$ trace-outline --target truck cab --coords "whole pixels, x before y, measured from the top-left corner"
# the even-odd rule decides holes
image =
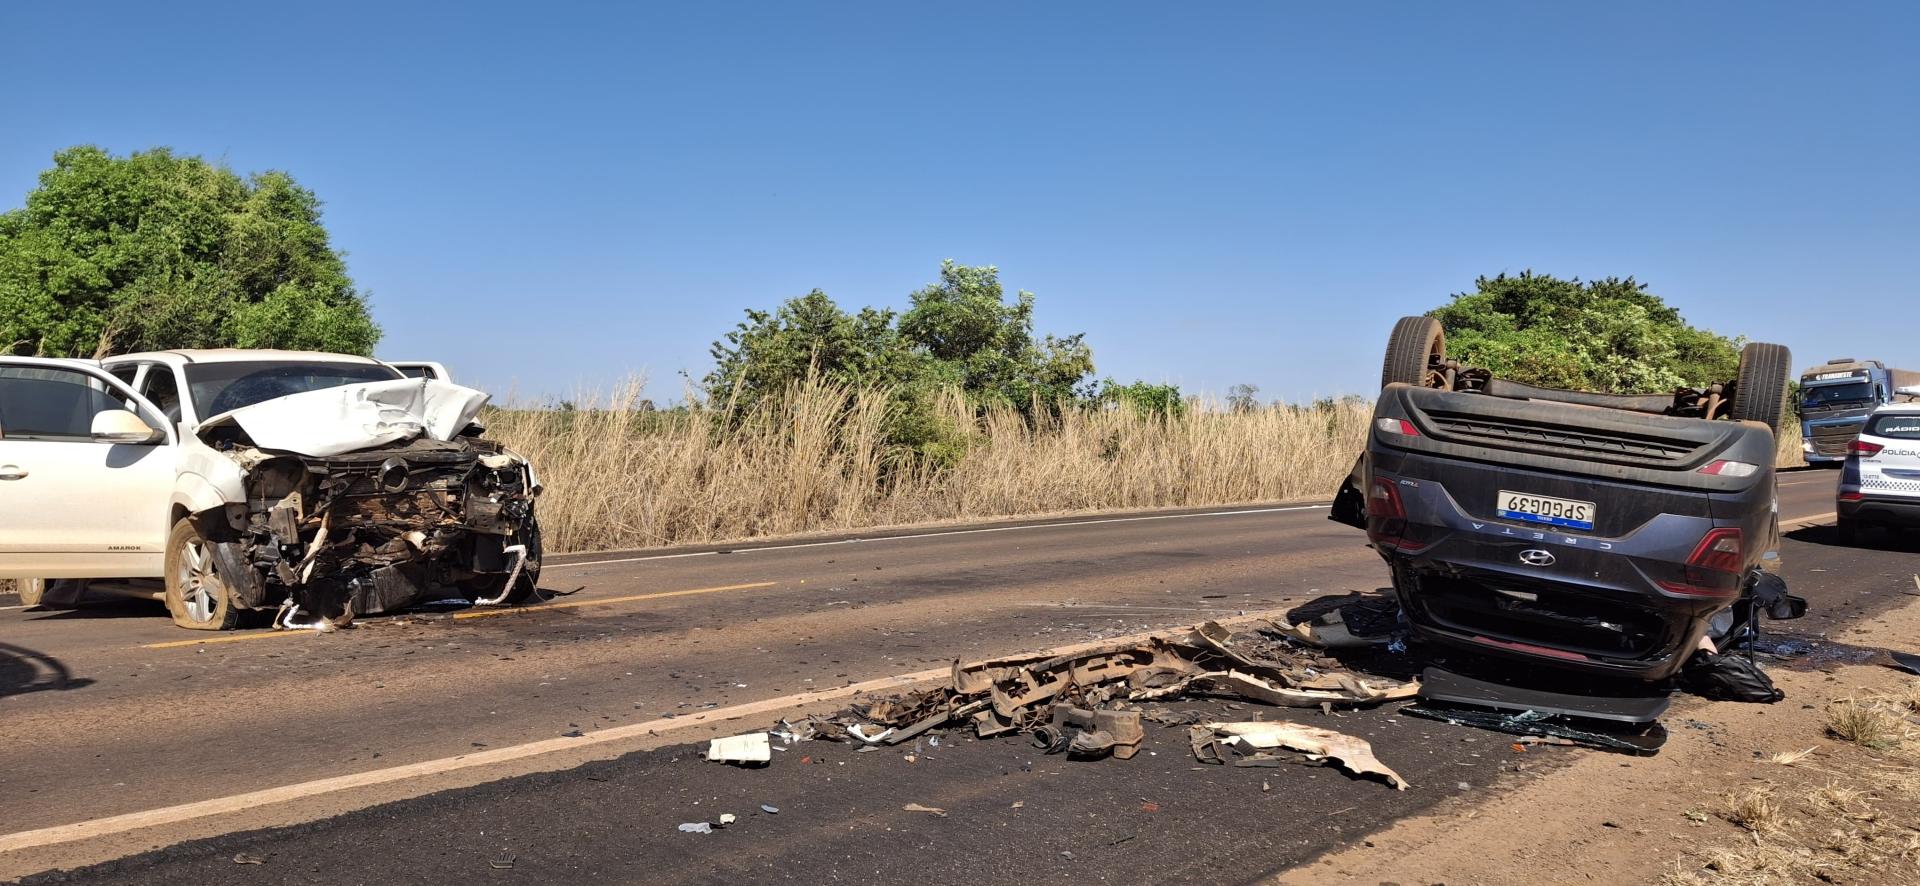
[[[1920,373],[1886,367],[1882,361],[1837,358],[1801,373],[1799,405],[1804,458],[1811,464],[1839,465],[1847,458],[1849,446],[1859,434],[1866,419],[1875,408],[1893,402],[1897,388],[1920,384]]]

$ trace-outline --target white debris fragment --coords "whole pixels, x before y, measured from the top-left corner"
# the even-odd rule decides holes
[[[709,745],[706,756],[709,761],[736,763],[766,763],[771,761],[771,746],[768,733],[760,732],[712,739]]]

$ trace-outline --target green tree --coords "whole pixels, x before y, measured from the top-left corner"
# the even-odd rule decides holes
[[[264,172],[244,179],[229,170],[161,148],[117,158],[96,147],[82,146],[59,151],[22,208],[0,214],[0,353],[78,357],[181,347],[283,347],[369,354],[381,335],[320,222],[320,200],[283,172]]]
[[[1582,283],[1527,271],[1515,276],[1480,277],[1473,292],[1452,295],[1452,303],[1430,312],[1446,329],[1448,354],[1465,363],[1486,368],[1499,377],[1549,387],[1616,393],[1658,392],[1731,380],[1737,371],[1739,341],[1688,324],[1677,311],[1632,278],[1612,278]]]
[[[855,385],[925,390],[954,385],[982,403],[1003,402],[1024,409],[1036,403],[1053,404],[1073,397],[1093,371],[1092,355],[1081,335],[1036,337],[1033,327],[1034,295],[1022,291],[1009,303],[993,266],[961,266],[949,260],[942,264],[939,281],[911,294],[911,307],[903,313],[869,307],[850,314],[820,290],[789,300],[772,311],[747,310],[747,319],[711,347],[716,366],[703,381],[710,399],[750,402],[782,390],[811,373]]]
[[[1179,418],[1187,413],[1187,403],[1176,384],[1156,384],[1140,380],[1124,385],[1106,378],[1094,398],[1097,402],[1120,404],[1143,416],[1159,418]]]

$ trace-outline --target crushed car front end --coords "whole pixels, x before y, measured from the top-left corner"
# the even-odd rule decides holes
[[[1345,496],[1349,512],[1361,497],[1358,520],[1391,568],[1394,585],[1417,636],[1435,643],[1597,676],[1656,682],[1676,674],[1708,632],[1711,620],[1738,600],[1765,555],[1777,546],[1772,433],[1759,424],[1673,417],[1398,385],[1385,387],[1376,408],[1370,440]]]
[[[480,438],[472,420],[486,395],[441,382],[408,380],[341,387],[285,398],[208,421],[198,432],[204,445],[239,467],[244,498],[198,518],[214,546],[220,573],[239,603],[249,609],[279,608],[286,623],[318,618],[337,625],[355,616],[386,613],[440,598],[459,598],[485,604],[518,602],[530,595],[537,579],[542,551],[534,505],[541,488],[528,461],[494,442]]]

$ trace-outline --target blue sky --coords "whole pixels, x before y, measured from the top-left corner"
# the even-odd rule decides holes
[[[1219,392],[1240,381],[1287,399],[1371,389],[1392,319],[1431,308],[1481,275],[1529,268],[1564,276],[1634,275],[1709,329],[1789,344],[1802,364],[1846,354],[1920,367],[1920,340],[1911,331],[1920,246],[1920,17],[1905,4],[1077,4],[210,4],[204,3],[0,4],[0,50],[13,77],[0,95],[0,207],[15,207],[58,147],[91,142],[119,153],[160,145],[221,160],[240,172],[284,168],[324,199],[328,226],[386,331],[382,357],[443,359],[470,383],[526,397],[603,387],[643,370],[663,398],[708,368],[707,345],[753,308],[821,287],[846,305],[903,303],[947,259],[1000,266],[1007,287],[1035,291],[1043,331],[1088,333],[1101,374]]]

